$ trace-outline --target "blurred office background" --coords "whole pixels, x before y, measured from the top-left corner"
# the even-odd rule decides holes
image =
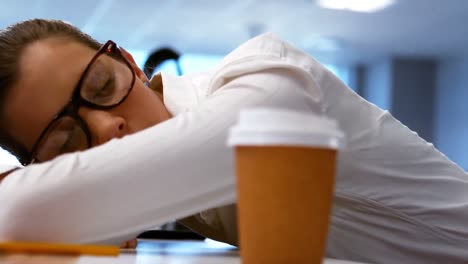
[[[309,53],[328,67],[355,91],[382,108],[387,109],[405,124],[435,145],[450,158],[464,168],[468,168],[468,64],[468,0],[239,0],[227,1],[205,0],[88,0],[72,1],[50,0],[1,0],[0,5],[0,29],[20,20],[38,17],[60,19],[70,22],[101,41],[112,39],[131,52],[142,67],[151,52],[164,47],[172,49],[180,54],[179,65],[183,73],[206,70],[218,63],[224,55],[246,40],[264,32],[271,31]],[[177,73],[175,61],[167,61],[157,68]],[[16,163],[14,158],[2,151],[0,155],[0,163]]]

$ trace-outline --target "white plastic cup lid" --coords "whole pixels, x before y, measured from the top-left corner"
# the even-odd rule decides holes
[[[249,109],[241,110],[237,124],[230,129],[227,143],[229,146],[250,145],[300,146],[319,147],[335,149],[339,149],[343,147],[344,143],[344,135],[334,120],[311,113],[275,108],[251,108]]]

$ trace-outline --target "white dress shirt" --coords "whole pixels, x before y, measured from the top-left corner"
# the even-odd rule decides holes
[[[29,166],[12,173],[0,183],[0,239],[5,240],[32,240],[70,242],[117,243],[131,238],[141,231],[174,219],[195,215],[186,219],[186,224],[233,244],[237,238],[233,206],[209,209],[236,203],[233,151],[226,145],[227,130],[235,123],[239,109],[255,106],[279,107],[313,112],[336,120],[347,136],[347,147],[339,153],[335,196],[326,252],[330,257],[375,263],[460,263],[468,261],[468,178],[463,170],[388,113],[360,97],[311,57],[271,34],[265,34],[248,41],[232,52],[212,72],[181,77],[163,74],[164,101],[174,118],[145,130],[82,152],[64,155],[49,162]]]

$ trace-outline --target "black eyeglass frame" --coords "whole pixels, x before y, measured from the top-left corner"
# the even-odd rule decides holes
[[[88,126],[84,120],[78,115],[78,109],[83,106],[95,109],[106,110],[113,108],[121,104],[129,95],[133,89],[135,83],[136,77],[135,71],[129,61],[125,57],[117,46],[117,44],[111,40],[108,40],[97,52],[88,64],[75,87],[71,98],[67,104],[54,117],[44,130],[43,130],[33,146],[28,159],[23,165],[31,164],[39,161],[36,156],[38,149],[43,138],[52,127],[57,123],[56,121],[64,117],[68,116],[77,121],[78,124],[86,134],[88,144],[88,148],[91,147],[92,137]],[[93,64],[101,55],[107,53],[116,60],[116,58],[112,55],[116,54],[121,60],[130,70],[132,74],[132,80],[127,93],[121,100],[114,104],[110,105],[101,105],[88,101],[81,96],[81,92],[82,84],[90,69]]]

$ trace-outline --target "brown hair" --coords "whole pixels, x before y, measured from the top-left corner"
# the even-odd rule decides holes
[[[23,51],[28,45],[36,41],[52,37],[66,37],[97,50],[100,46],[100,43],[70,24],[57,20],[35,19],[21,22],[10,26],[3,30],[0,30],[0,106],[4,105],[9,90],[19,78],[20,70],[19,62]],[[3,110],[0,108],[0,146],[17,157],[20,162],[24,165],[28,164],[31,159],[30,154],[24,145],[17,141],[8,131]]]

